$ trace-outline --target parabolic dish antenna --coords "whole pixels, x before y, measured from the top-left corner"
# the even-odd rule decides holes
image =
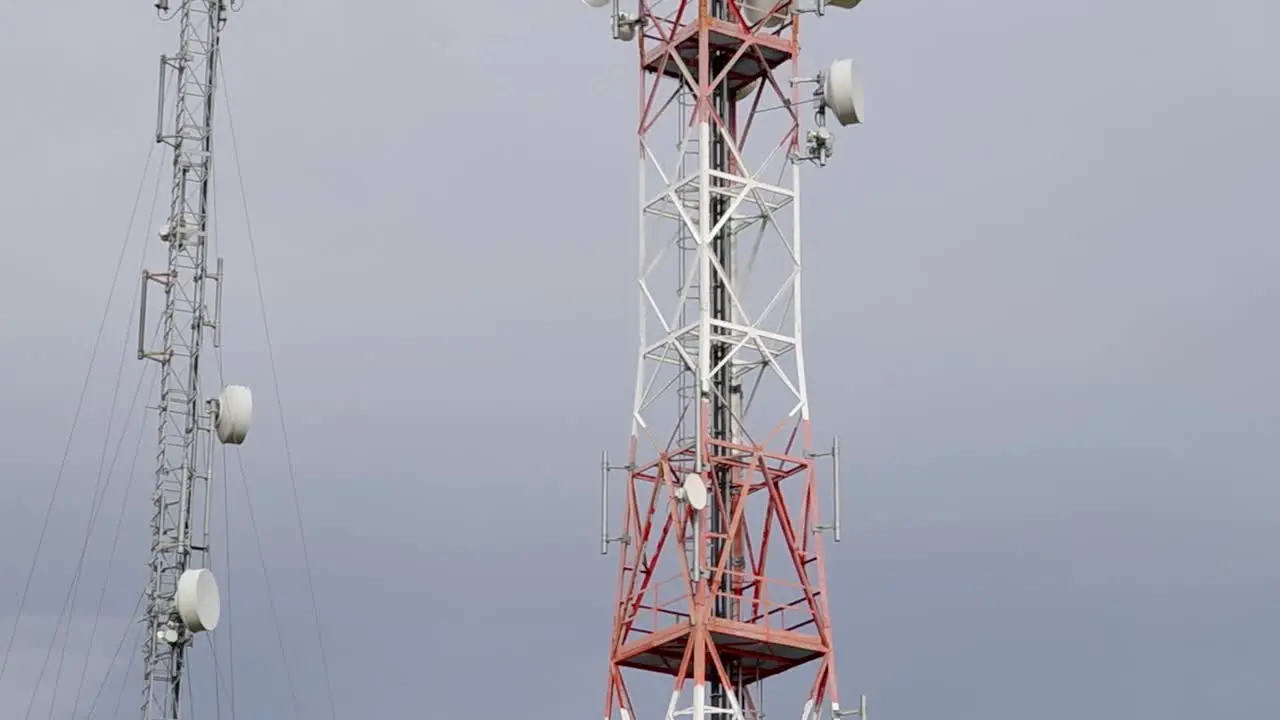
[[[584,4],[588,6],[588,7],[597,8],[603,7],[612,0],[582,0]]]
[[[845,126],[862,123],[865,117],[864,112],[863,87],[854,62],[850,59],[843,59],[832,62],[824,82],[822,102],[835,116],[841,125]]]
[[[777,11],[770,14],[774,6],[778,4],[777,0],[741,0],[739,6],[745,20],[750,24],[754,25],[767,15],[768,17],[763,24],[767,27],[775,27],[784,21],[791,8],[791,1],[783,3]]]
[[[218,587],[212,573],[207,569],[188,569],[180,576],[175,596],[179,616],[187,629],[193,633],[215,630],[220,618],[220,596]]]
[[[689,473],[685,477],[678,492],[678,497],[696,511],[702,511],[707,505],[708,497],[705,483],[701,475],[696,473]]]
[[[227,385],[218,399],[215,427],[218,438],[224,444],[237,445],[243,443],[249,429],[252,416],[252,394],[249,388],[238,385]]]

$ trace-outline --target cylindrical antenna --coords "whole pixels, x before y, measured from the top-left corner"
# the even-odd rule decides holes
[[[214,310],[213,343],[215,348],[221,347],[223,294],[223,277],[224,267],[223,258],[219,257],[216,261],[215,312]]]
[[[600,514],[601,530],[601,555],[607,555],[609,547],[608,506],[608,484],[609,462],[607,450],[601,453],[601,490],[600,494],[601,510]]]
[[[841,484],[840,467],[839,443],[838,436],[834,436],[832,447],[833,473],[833,511],[834,515],[833,524],[833,536],[834,542],[840,543],[841,537],[840,482]]]
[[[150,272],[144,269],[142,271],[138,319],[138,349],[137,356],[139,360],[145,359],[147,355],[146,342],[146,335],[147,319],[146,314],[148,285],[151,278]]]
[[[158,94],[155,138],[157,143],[162,142],[164,137],[165,105],[166,100],[165,91],[167,67],[169,61],[167,56],[162,55],[160,59],[159,68],[159,90]],[[157,9],[164,11],[168,8],[162,8],[157,4]]]

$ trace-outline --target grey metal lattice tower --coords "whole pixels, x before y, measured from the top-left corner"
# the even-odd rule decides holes
[[[211,330],[215,348],[220,342],[218,316],[221,304],[222,261],[216,261],[216,272],[209,272],[209,212],[213,161],[212,124],[221,32],[234,5],[223,0],[183,0],[172,10],[168,0],[156,0],[156,10],[164,21],[176,20],[180,28],[178,54],[161,58],[156,140],[172,148],[172,196],[168,217],[159,234],[167,249],[167,268],[160,272],[143,271],[139,329],[139,358],[159,362],[158,437],[153,505],[150,576],[147,588],[143,720],[173,720],[179,717],[187,652],[198,633],[215,629],[221,608],[216,582],[209,570],[211,491],[215,437],[226,445],[243,443],[252,409],[251,393],[242,386],[227,386],[216,400],[206,400],[202,393],[202,358],[206,330]],[[164,297],[159,349],[148,348],[147,288],[159,285]],[[212,310],[207,301],[210,281],[217,282]]]

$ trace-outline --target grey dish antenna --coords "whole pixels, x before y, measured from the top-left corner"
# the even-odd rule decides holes
[[[823,80],[822,103],[835,117],[842,126],[846,126],[863,123],[865,117],[862,80],[852,59],[841,59],[832,63]]]
[[[775,27],[783,23],[786,18],[791,12],[791,2],[779,2],[775,0],[745,0],[739,3],[739,7],[746,22],[753,25],[764,19],[763,27]]]
[[[253,406],[252,394],[249,388],[241,385],[228,385],[214,402],[214,423],[217,436],[222,443],[229,445],[238,445],[243,443],[246,437],[251,423]]]
[[[217,627],[221,613],[220,592],[213,574],[207,569],[188,569],[180,575],[175,597],[179,617],[188,631],[193,633],[212,631]]]
[[[702,476],[697,473],[689,473],[685,477],[676,494],[678,500],[687,503],[694,511],[701,511],[707,506],[708,498],[706,485]]]

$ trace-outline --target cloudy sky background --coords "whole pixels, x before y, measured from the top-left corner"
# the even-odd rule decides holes
[[[1280,186],[1280,52],[1270,41],[1280,10],[1263,0],[973,4],[880,0],[809,26],[809,64],[852,54],[866,75],[869,124],[840,134],[834,164],[806,179],[806,348],[816,427],[841,434],[846,470],[845,541],[830,557],[844,694],[868,693],[876,717],[1005,720],[1209,715],[1250,720],[1277,714],[1280,472],[1280,235],[1274,199]],[[634,52],[607,39],[607,19],[576,2],[528,3],[247,3],[225,33],[226,76],[338,716],[598,717],[615,565],[595,555],[597,453],[624,451],[633,372]],[[152,138],[157,55],[172,51],[176,27],[157,23],[147,3],[22,3],[0,2],[0,231],[8,254],[0,267],[0,434],[0,643],[9,637]],[[142,364],[126,356],[120,394],[111,402],[117,365],[134,341],[130,306],[141,249],[160,259],[148,210],[160,153],[154,155],[109,319],[0,692],[4,716],[67,717],[83,675],[80,717],[97,690],[142,586],[151,437],[130,474],[139,413],[123,423]],[[302,553],[225,114],[221,115],[218,225],[227,265],[225,360],[229,380],[251,384],[260,397],[253,438],[229,473],[234,636],[239,716],[327,716]],[[94,531],[84,542],[109,417],[129,428]],[[88,547],[71,642],[47,652],[82,547]],[[95,715],[133,717],[142,686],[116,672]],[[46,657],[65,664],[55,707],[49,685],[31,697]],[[120,655],[136,675],[138,652],[129,644]],[[207,693],[198,716],[216,713]]]

